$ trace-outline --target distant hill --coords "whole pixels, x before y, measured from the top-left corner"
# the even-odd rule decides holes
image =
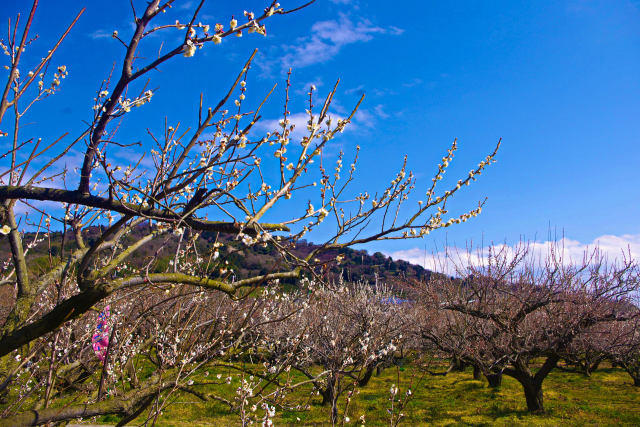
[[[364,280],[371,283],[382,282],[401,290],[411,283],[428,282],[433,272],[402,260],[395,260],[379,252],[370,255],[366,250],[346,248],[321,254],[318,258],[320,262],[326,262],[327,266],[320,270],[325,277],[336,278],[341,275],[348,281]],[[221,255],[226,258],[238,279],[272,272],[275,266],[283,265],[283,261],[272,247],[256,245],[248,248],[237,241],[204,232],[198,240],[197,247],[203,254],[210,251],[217,238],[224,243]],[[169,265],[173,258],[179,239],[175,236],[171,235],[164,238],[159,238],[143,247],[129,262],[136,267],[151,264],[151,271],[162,271]],[[27,258],[31,274],[36,275],[48,270],[51,264],[60,263],[61,239],[61,232],[53,233],[49,239],[38,235],[39,242],[29,250]],[[319,246],[301,239],[292,251],[297,256],[305,256]],[[148,225],[141,225],[124,237],[124,245],[138,240],[149,231]],[[88,227],[83,233],[83,237],[87,243],[94,243],[101,233],[100,226]],[[8,261],[11,257],[7,238],[3,235],[0,239],[0,261]],[[65,255],[77,248],[72,233],[68,231],[65,236]],[[28,233],[24,236],[25,246],[36,237],[35,233]],[[340,263],[334,262],[340,254],[343,258]]]

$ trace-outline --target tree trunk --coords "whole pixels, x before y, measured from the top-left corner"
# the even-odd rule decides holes
[[[549,372],[555,368],[560,358],[556,355],[550,355],[545,361],[540,369],[533,375],[528,366],[528,360],[523,358],[518,359],[513,365],[513,369],[509,368],[504,369],[503,373],[513,377],[522,385],[525,395],[528,411],[532,413],[540,413],[544,411],[542,384]]]
[[[639,366],[632,364],[624,363],[622,363],[618,366],[622,366],[625,371],[630,375],[633,380],[633,385],[637,387],[640,387],[640,366]]]
[[[132,389],[140,387],[139,386],[139,382],[136,371],[135,366],[133,363],[133,359],[129,358],[126,363],[125,368],[126,373],[129,377],[129,383]]]
[[[155,396],[150,396],[140,404],[139,407],[127,415],[126,415],[117,423],[115,427],[121,427],[126,426],[126,424],[132,421],[136,418],[155,400]]]
[[[367,385],[370,380],[372,376],[374,371],[374,367],[372,366],[368,366],[362,378],[359,379],[358,384],[361,388]]]
[[[323,406],[325,406],[330,405],[333,399],[333,387],[327,385],[327,388],[323,390],[319,390],[323,398],[321,404]]]
[[[0,426],[28,426],[49,424],[81,418],[90,418],[96,416],[111,414],[127,416],[127,414],[132,414],[139,410],[140,406],[153,401],[157,395],[175,384],[175,379],[168,378],[165,384],[156,384],[157,377],[152,377],[138,390],[134,390],[115,398],[94,403],[70,404],[63,407],[46,408],[39,410],[29,410],[0,420]]]
[[[337,420],[338,413],[337,409],[338,391],[339,383],[337,376],[334,374],[330,374],[327,378],[327,385],[325,389],[321,393],[323,397],[322,406],[331,405],[331,417],[332,425],[334,425]]]
[[[600,364],[602,359],[600,358],[586,358],[586,359],[582,365],[582,370],[583,374],[587,377],[590,377],[593,372],[598,368]]]
[[[497,388],[501,386],[502,378],[502,374],[501,372],[498,372],[494,373],[489,373],[485,375],[488,381],[488,383],[489,387],[493,388]]]
[[[535,413],[539,413],[544,412],[543,398],[543,394],[541,384],[539,384],[535,381],[531,380],[526,382],[526,384],[521,382],[523,386],[524,391],[529,412]]]
[[[473,365],[473,376],[474,380],[481,380],[482,378],[482,372],[479,366],[475,365]]]
[[[451,371],[461,372],[465,370],[466,365],[464,361],[460,358],[456,356],[454,356],[451,361]]]
[[[629,369],[627,369],[627,373],[632,377],[633,381],[633,385],[637,387],[640,387],[640,372],[634,372],[633,370]]]

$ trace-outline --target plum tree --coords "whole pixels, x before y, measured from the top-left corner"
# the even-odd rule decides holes
[[[470,262],[463,265],[459,272],[459,278],[436,276],[429,284],[421,300],[425,313],[419,329],[420,336],[442,350],[454,354],[478,367],[489,377],[503,374],[513,377],[522,385],[529,411],[541,413],[544,409],[542,384],[544,380],[571,349],[571,344],[583,333],[604,322],[626,322],[638,316],[639,311],[630,301],[638,287],[639,281],[637,264],[629,258],[620,265],[607,263],[597,250],[585,257],[581,264],[570,263],[562,259],[561,252],[552,248],[543,264],[538,261],[528,245],[522,244],[513,253],[505,246],[490,249],[490,254],[481,265]]]

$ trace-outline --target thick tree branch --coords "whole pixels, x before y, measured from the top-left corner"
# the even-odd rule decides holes
[[[262,223],[258,225],[250,225],[245,228],[240,224],[220,221],[208,221],[196,218],[192,216],[185,218],[174,212],[130,203],[125,203],[97,196],[85,194],[79,191],[66,190],[47,187],[0,186],[0,201],[11,199],[46,200],[99,208],[117,212],[127,215],[143,216],[150,219],[167,222],[178,222],[182,221],[191,228],[202,231],[210,231],[231,234],[236,234],[242,231],[247,234],[256,235],[259,230],[274,231],[289,231],[288,227],[280,224]]]

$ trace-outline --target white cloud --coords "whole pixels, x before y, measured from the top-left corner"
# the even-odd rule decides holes
[[[307,95],[310,89],[311,85],[313,85],[317,88],[321,88],[324,84],[322,78],[318,77],[316,77],[316,78],[300,85],[298,87],[295,91],[296,94],[301,95]],[[318,95],[315,91],[314,98]]]
[[[382,88],[384,89],[377,88],[373,88],[372,92],[374,96],[381,97],[385,97],[393,95],[397,94],[396,93],[395,91],[389,88]]]
[[[99,29],[90,34],[91,39],[111,38],[113,33],[113,31],[107,31]]]
[[[364,19],[354,22],[342,13],[338,20],[318,21],[311,27],[311,36],[299,38],[295,44],[284,46],[286,53],[281,60],[283,68],[292,67],[303,67],[318,63],[326,62],[338,54],[342,47],[353,43],[370,41],[377,34],[397,35],[402,34],[403,30],[396,27],[385,28],[373,25],[370,21]]]
[[[419,78],[414,78],[408,82],[403,83],[402,86],[405,87],[409,88],[417,86],[422,84],[423,82],[423,80]]]
[[[309,135],[309,131],[307,128],[309,117],[308,113],[300,112],[288,116],[288,119],[295,127],[293,131],[290,135],[291,143],[299,143],[303,137]],[[261,120],[255,125],[255,129],[261,131],[266,132],[281,131],[280,119],[268,119],[264,120]],[[329,114],[329,116],[333,121],[332,126],[334,126],[337,121],[343,119],[344,117],[333,114]],[[354,124],[350,124],[345,128],[347,129],[351,128]]]
[[[621,262],[630,255],[634,260],[640,260],[640,234],[625,234],[620,236],[612,235],[603,235],[596,238],[591,242],[585,243],[566,238],[562,238],[556,242],[550,241],[529,243],[529,249],[532,256],[539,260],[545,260],[553,247],[557,256],[561,256],[563,263],[579,263],[583,261],[585,254],[590,255],[597,248],[600,254],[605,257],[608,262]],[[434,251],[426,251],[420,248],[414,248],[392,252],[387,254],[395,259],[401,259],[424,267],[428,269],[453,275],[465,265],[482,265],[487,259],[489,248],[466,250],[465,248],[447,247]],[[503,249],[509,255],[515,254],[518,249],[518,245],[499,244],[492,247],[498,250]]]
[[[345,133],[374,128],[377,122],[379,116],[381,118],[389,117],[381,110],[382,106],[378,105],[373,112],[369,110],[361,108],[357,111],[350,123],[345,128]],[[309,117],[308,113],[301,112],[288,115],[290,123],[296,125],[290,136],[291,142],[296,143],[300,141],[304,136],[308,136],[309,132],[307,128]],[[276,119],[261,119],[253,128],[260,132],[271,132],[282,129],[280,122],[281,118]],[[344,120],[347,115],[333,113],[329,112],[328,116],[332,121],[332,127],[335,126],[338,120]],[[325,128],[326,119],[321,126]],[[314,118],[317,120],[317,113]]]
[[[363,128],[368,129],[374,128],[376,123],[376,119],[374,115],[370,111],[366,109],[360,108],[356,113],[350,125],[351,126],[359,127]],[[354,131],[354,128],[349,129]]]
[[[387,113],[386,112],[383,105],[381,104],[379,104],[375,106],[374,109],[375,114],[379,116],[380,118],[385,119],[389,117],[389,114]]]
[[[347,135],[356,132],[363,132],[375,126],[376,118],[372,113],[364,109],[359,109],[351,122],[345,127],[344,134]],[[300,142],[304,136],[308,136],[309,132],[307,128],[309,117],[308,113],[300,112],[288,116],[290,123],[296,125],[290,136],[290,143],[294,147],[299,147]],[[337,156],[340,151],[346,151],[345,140],[339,132],[335,138],[328,143],[323,151],[324,158],[331,158]],[[268,132],[279,131],[283,130],[280,124],[281,117],[277,119],[261,119],[252,129],[260,134]],[[336,125],[337,121],[346,119],[345,115],[328,113],[328,117],[332,120],[332,128]],[[327,128],[324,121],[322,125],[323,129]],[[321,140],[315,140],[318,144]],[[317,113],[315,118],[317,121]],[[254,138],[258,135],[253,135]]]
[[[303,136],[308,134],[307,128],[306,128],[309,117],[306,113],[296,113],[288,116],[288,119],[295,127],[293,131],[290,135],[291,142],[299,142]],[[282,119],[264,119],[266,120],[261,120],[256,124],[255,128],[266,132],[281,131],[282,128],[279,122]]]
[[[364,92],[365,87],[363,86],[365,85],[359,85],[359,86],[345,90],[345,94],[352,94],[357,92],[360,93]]]

